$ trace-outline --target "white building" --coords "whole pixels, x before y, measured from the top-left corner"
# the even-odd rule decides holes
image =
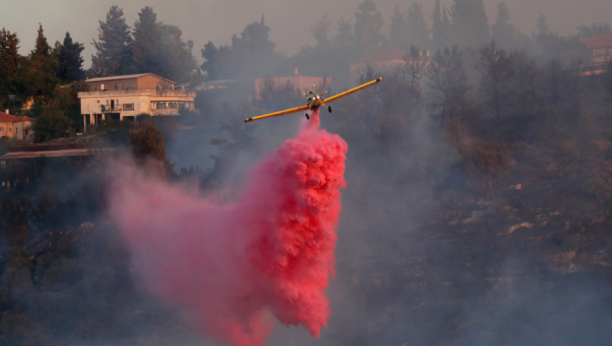
[[[84,117],[84,124],[97,124],[101,121],[110,118],[117,120],[133,119],[140,114],[148,114],[152,116],[170,116],[179,114],[179,109],[183,108],[194,111],[195,92],[182,90],[175,90],[175,82],[151,73],[95,78],[86,80],[89,91],[77,93],[81,103],[81,113]]]

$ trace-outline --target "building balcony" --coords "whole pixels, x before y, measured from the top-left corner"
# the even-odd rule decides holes
[[[103,113],[112,113],[121,112],[123,111],[123,107],[121,105],[112,107],[103,105],[100,106],[102,114]]]
[[[190,97],[195,98],[196,94],[194,91],[174,90],[166,90],[144,89],[137,89],[133,90],[120,90],[98,91],[79,92],[78,95],[79,98],[91,98],[95,97],[104,98],[122,97],[129,96],[138,96],[161,97]]]

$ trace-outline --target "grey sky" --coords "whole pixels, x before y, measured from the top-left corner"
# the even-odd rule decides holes
[[[39,21],[51,45],[57,40],[62,40],[67,30],[76,41],[85,43],[85,67],[89,68],[91,55],[94,51],[91,41],[97,37],[98,20],[103,20],[111,5],[117,5],[124,9],[124,14],[129,25],[133,24],[140,9],[145,6],[152,6],[160,21],[179,26],[183,31],[183,38],[195,41],[194,54],[200,60],[200,50],[206,42],[211,41],[218,45],[230,42],[231,35],[240,33],[247,24],[260,20],[261,14],[265,15],[266,24],[271,27],[271,40],[277,44],[277,50],[289,55],[297,53],[302,45],[315,43],[309,29],[326,13],[332,21],[334,33],[337,21],[341,16],[354,22],[354,15],[361,0],[218,0],[132,0],[128,1],[106,0],[24,0],[16,1],[0,0],[0,25],[17,34],[21,41],[20,53],[25,54],[33,48]],[[506,0],[513,22],[524,33],[530,33],[534,30],[537,17],[542,13],[548,17],[551,29],[565,35],[573,33],[576,26],[598,22],[611,22],[612,0]],[[387,0],[374,0],[385,20],[385,35],[394,9],[398,3],[404,13],[413,1]],[[484,0],[490,25],[495,21],[497,0]],[[431,16],[434,0],[417,0],[423,7],[427,18]],[[443,5],[449,6],[453,0],[440,0]]]

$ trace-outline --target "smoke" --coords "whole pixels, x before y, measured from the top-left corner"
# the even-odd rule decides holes
[[[308,122],[304,121],[297,135],[284,143],[275,151],[253,166],[247,175],[244,192],[238,200],[229,204],[221,205],[212,200],[186,192],[157,179],[146,176],[140,169],[132,168],[123,169],[123,179],[115,182],[110,195],[110,214],[124,236],[133,255],[136,273],[144,286],[154,295],[183,309],[191,326],[219,342],[229,342],[233,345],[261,345],[272,330],[272,315],[285,325],[303,325],[313,337],[319,337],[320,327],[327,327],[327,319],[331,313],[325,291],[334,266],[335,232],[341,208],[339,190],[345,186],[344,174],[347,145],[343,139],[320,129],[318,113]]]

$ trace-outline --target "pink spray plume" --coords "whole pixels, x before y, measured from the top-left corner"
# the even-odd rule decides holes
[[[339,190],[345,186],[344,174],[347,145],[340,137],[319,129],[320,124],[318,112],[302,125],[297,135],[254,166],[248,173],[245,191],[235,203],[218,205],[160,181],[145,177],[133,168],[124,173],[124,180],[117,180],[112,189],[110,207],[111,217],[121,230],[139,268],[137,273],[142,282],[154,295],[183,309],[193,328],[220,342],[228,342],[235,346],[263,345],[272,328],[271,314],[285,325],[304,325],[314,337],[319,337],[320,330],[331,313],[325,292],[334,264],[335,232],[341,208]]]

